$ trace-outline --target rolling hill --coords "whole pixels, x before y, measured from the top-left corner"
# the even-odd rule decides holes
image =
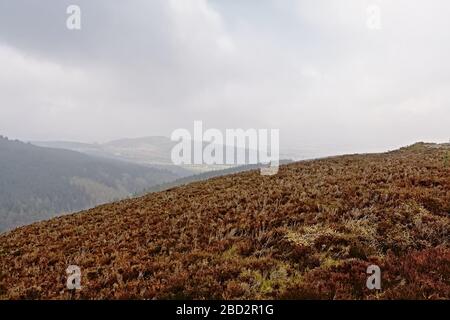
[[[171,299],[175,298],[198,299],[450,299],[450,145],[420,144],[381,154],[349,155],[283,165],[276,176],[261,176],[257,170],[219,177],[101,206],[82,212],[64,216],[26,226],[0,235],[0,299]],[[66,267],[77,264],[81,270],[81,290],[71,291],[66,288]],[[381,268],[381,290],[366,289],[366,268],[373,263]]]
[[[207,165],[174,165],[171,159],[171,153],[172,149],[177,143],[167,137],[161,136],[148,136],[150,137],[129,138],[119,139],[104,143],[98,143],[92,144],[75,142],[61,141],[34,141],[30,143],[38,146],[70,150],[84,153],[90,155],[129,162],[141,165],[145,165],[171,171],[182,177],[187,177],[193,174],[223,169],[231,166]]]
[[[175,180],[181,176],[168,171],[145,167],[129,163],[90,156],[72,151],[38,147],[18,141],[13,141],[6,138],[0,138],[0,232],[10,229],[14,227],[53,217],[61,213],[77,211],[115,200],[122,199],[156,185]]]
[[[216,164],[212,165],[202,164],[190,164],[174,165],[171,156],[172,148],[179,143],[171,140],[170,138],[162,136],[147,136],[149,137],[129,138],[119,139],[104,143],[87,143],[64,141],[31,141],[33,145],[44,147],[71,150],[99,157],[124,161],[172,171],[181,177],[188,177],[214,171],[232,170],[243,165]],[[280,159],[297,159],[300,153],[303,159],[306,157],[314,158],[318,154],[303,150],[301,151],[297,150],[296,152],[280,153]],[[226,154],[236,147],[232,146],[216,145],[224,150],[224,164]],[[209,142],[203,142],[203,147],[209,146]],[[248,154],[248,146],[244,151]],[[235,150],[242,150],[240,147]]]
[[[148,137],[121,139],[103,143],[86,143],[66,141],[31,141],[33,145],[50,148],[62,149],[75,151],[98,157],[129,162],[133,163],[171,171],[181,177],[186,177],[192,175],[193,171],[173,164],[170,158],[172,148],[176,143],[171,141],[169,138],[160,136],[151,136]]]

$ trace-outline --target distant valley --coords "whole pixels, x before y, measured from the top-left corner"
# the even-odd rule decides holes
[[[94,144],[60,141],[27,143],[0,137],[0,233],[19,226],[94,207],[98,205],[135,196],[167,189],[197,181],[258,168],[261,165],[227,166],[179,166],[171,164],[170,155],[174,142],[165,137],[152,137],[118,140],[103,144]],[[289,163],[284,160],[280,163]]]
[[[169,138],[162,136],[150,136],[146,137],[130,138],[119,139],[104,143],[88,143],[68,141],[30,141],[33,145],[45,147],[70,150],[105,158],[120,160],[172,171],[178,175],[185,177],[191,176],[193,174],[199,174],[219,170],[226,170],[239,167],[234,165],[182,165],[178,166],[173,164],[171,157],[172,148],[178,143]],[[325,148],[325,152],[316,147],[307,147],[298,149],[284,149],[280,150],[280,159],[287,160],[300,160],[321,157],[333,154],[332,150]],[[226,151],[230,150],[231,146],[224,146]],[[208,145],[205,141],[204,146]]]
[[[170,170],[181,176],[187,176],[198,173],[229,168],[231,166],[222,166],[192,165],[174,166],[171,160],[171,153],[172,149],[177,143],[164,136],[149,136],[151,137],[129,138],[121,139],[103,143],[85,143],[65,141],[32,141],[31,143],[38,146],[70,150],[101,157],[126,161],[142,165],[149,165],[153,167]]]
[[[170,182],[191,174],[183,169],[171,170],[146,166],[104,157],[89,155],[74,151],[40,147],[31,144],[0,137],[0,232],[19,226],[46,219],[62,214],[89,208],[101,204],[129,197],[157,185]]]

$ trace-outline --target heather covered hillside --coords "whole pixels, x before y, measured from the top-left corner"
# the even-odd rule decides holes
[[[147,299],[271,299],[275,298],[298,299],[450,299],[450,145],[420,144],[381,154],[352,155],[292,163],[281,167],[277,176],[263,176],[256,170],[201,181],[136,198],[108,204],[86,211],[34,224],[0,235],[0,299],[117,299],[122,298]],[[80,266],[82,289],[72,292],[66,289],[66,269],[68,265]],[[366,289],[366,267],[373,263],[381,268],[381,290]]]

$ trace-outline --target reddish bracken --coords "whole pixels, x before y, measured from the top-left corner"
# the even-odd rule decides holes
[[[446,157],[450,148],[445,145],[416,144],[410,147],[383,154],[353,155],[283,165],[275,176],[261,176],[257,170],[194,183],[133,199],[105,205],[86,211],[31,225],[0,235],[0,299],[7,299],[253,299],[450,299],[450,168]],[[66,269],[69,264],[81,267],[81,290],[71,291],[66,288]],[[369,290],[366,286],[366,267],[376,263],[381,269],[381,290]]]

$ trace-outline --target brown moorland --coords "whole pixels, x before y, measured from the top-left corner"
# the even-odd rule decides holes
[[[277,176],[261,176],[257,170],[197,182],[141,197],[100,206],[90,210],[26,226],[0,235],[0,299],[7,299],[248,299],[450,299],[450,145],[420,144],[381,154],[349,155],[282,165]],[[382,290],[367,290],[366,285],[366,267],[375,263],[381,267]],[[69,264],[81,267],[81,290],[69,291],[66,287],[66,269]]]

